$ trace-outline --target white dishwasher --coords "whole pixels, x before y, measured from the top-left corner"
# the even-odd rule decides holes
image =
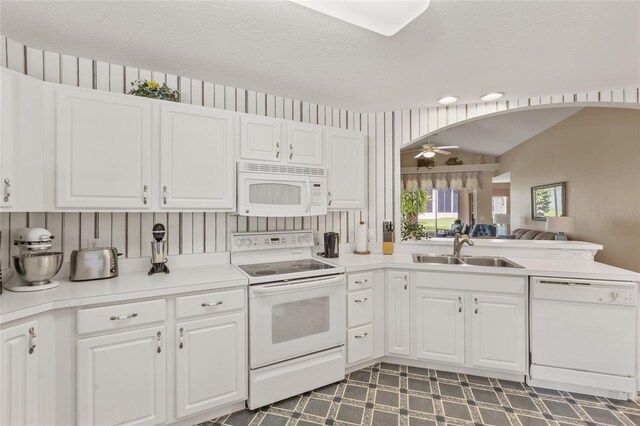
[[[561,278],[531,277],[530,333],[531,361],[529,379],[530,385],[585,393],[621,399],[635,398],[637,387],[637,284],[632,282],[597,281]]]

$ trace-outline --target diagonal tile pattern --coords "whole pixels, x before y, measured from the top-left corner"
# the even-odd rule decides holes
[[[523,426],[613,425],[640,426],[640,405],[632,401],[618,401],[605,398],[531,387],[527,384],[461,374],[382,363],[349,374],[346,380],[282,401],[255,411],[246,410],[204,423],[200,426],[226,425],[231,426],[290,426],[337,425],[410,426],[467,425]]]

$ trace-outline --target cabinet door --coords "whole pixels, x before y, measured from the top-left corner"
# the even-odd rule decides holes
[[[337,210],[359,209],[364,208],[365,196],[366,169],[365,164],[365,140],[363,134],[340,129],[326,129],[326,147],[328,155],[327,163],[329,171],[328,182],[328,210]]]
[[[284,144],[282,140],[282,121],[271,118],[247,115],[240,118],[241,127],[240,132],[240,155],[241,159],[280,162],[284,154]]]
[[[0,96],[1,100],[0,109],[0,120],[2,124],[0,127],[0,208],[5,209],[9,209],[15,205],[15,185],[16,183],[14,167],[16,160],[14,149],[16,142],[16,115],[17,108],[16,101],[16,77],[3,68],[1,71],[0,88]]]
[[[60,87],[57,91],[56,138],[56,207],[99,208],[127,208],[144,209],[150,207],[149,196],[150,192],[152,155],[151,137],[152,125],[151,110],[152,102],[147,99],[85,89]]]
[[[464,298],[464,293],[434,291],[417,289],[416,308],[417,358],[427,360],[459,364],[464,364],[465,334],[464,308],[463,304]]]
[[[387,354],[410,356],[410,294],[408,273],[404,272],[390,271],[387,276]]]
[[[243,313],[232,314],[177,324],[177,358],[176,379],[177,417],[183,417],[246,399],[247,395],[247,371],[245,339],[245,320]]]
[[[235,169],[233,149],[235,114],[206,108],[174,103],[167,103],[161,106],[161,185],[162,197],[160,205],[164,208],[184,208],[230,210],[234,208],[235,196],[234,173]]]
[[[472,311],[472,362],[473,366],[520,372],[524,373],[526,369],[526,334],[525,303],[524,298],[478,294],[472,294]]]
[[[164,342],[164,326],[112,334],[79,340],[77,344],[77,423],[83,425],[152,425],[164,423],[165,419],[166,391],[166,354]]]
[[[0,425],[33,425],[40,424],[39,417],[40,410],[39,403],[39,354],[42,349],[38,346],[37,337],[38,330],[36,321],[31,321],[0,331],[1,352],[0,357],[0,394],[0,404],[2,408],[0,412]]]
[[[321,165],[323,160],[323,154],[322,127],[304,123],[291,122],[286,124],[287,128],[288,156],[288,162],[293,163],[309,165]]]

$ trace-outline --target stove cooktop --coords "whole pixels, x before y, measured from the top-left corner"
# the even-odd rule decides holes
[[[251,277],[261,277],[274,276],[302,272],[334,269],[335,267],[313,259],[302,259],[300,260],[286,261],[241,265],[236,265]]]

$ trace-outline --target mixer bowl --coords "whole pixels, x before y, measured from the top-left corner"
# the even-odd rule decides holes
[[[19,255],[13,256],[13,262],[16,273],[26,282],[30,285],[41,285],[50,283],[50,279],[56,275],[60,269],[63,263],[63,252],[45,252],[43,253],[35,253],[27,255]]]

